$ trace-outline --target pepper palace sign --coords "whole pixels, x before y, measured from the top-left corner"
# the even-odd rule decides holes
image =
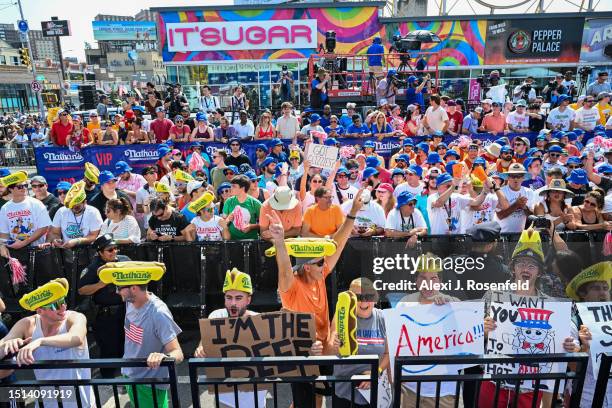
[[[175,52],[246,50],[287,49],[315,49],[317,45],[317,21],[313,19],[300,20],[243,21],[221,22],[166,23],[166,35],[168,46],[168,51]]]

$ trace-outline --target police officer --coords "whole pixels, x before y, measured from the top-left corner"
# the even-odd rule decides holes
[[[123,357],[124,341],[124,330],[123,325],[125,317],[125,304],[113,284],[106,284],[99,280],[97,270],[108,262],[119,262],[130,261],[129,257],[117,254],[117,245],[110,234],[106,234],[97,238],[93,244],[97,252],[90,265],[83,270],[78,287],[78,294],[86,296],[91,296],[97,307],[97,313],[93,325],[93,333],[100,350],[99,358],[119,358]],[[102,376],[106,378],[112,378],[117,374],[114,368],[101,369]]]

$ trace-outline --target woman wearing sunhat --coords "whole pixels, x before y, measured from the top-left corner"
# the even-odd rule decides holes
[[[556,230],[575,229],[576,227],[573,216],[573,212],[570,206],[566,204],[565,199],[573,197],[574,194],[566,188],[565,182],[561,179],[553,179],[548,186],[540,192],[540,196],[545,196],[545,200],[534,208],[534,214],[537,216],[543,216],[552,222]]]

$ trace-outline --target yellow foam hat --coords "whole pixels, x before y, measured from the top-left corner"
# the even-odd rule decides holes
[[[23,171],[17,171],[15,172],[10,174],[0,179],[0,183],[4,186],[7,187],[20,183],[27,182],[28,178],[27,172]]]
[[[418,257],[417,267],[415,272],[420,273],[425,273],[430,272],[437,273],[442,272],[442,259],[430,253],[426,253]]]
[[[142,285],[147,284],[151,281],[157,281],[161,279],[165,273],[166,269],[164,263],[153,262],[127,261],[125,262],[113,262],[107,263],[99,268],[97,272],[100,280],[107,284],[111,283],[117,286],[121,286]]]
[[[577,293],[581,286],[589,282],[604,281],[610,285],[612,280],[612,263],[608,261],[606,262],[601,262],[590,266],[582,271],[572,279],[566,288],[566,294],[571,298],[578,301],[582,300]]]
[[[90,181],[96,184],[100,183],[99,182],[99,177],[100,171],[96,166],[89,162],[86,162],[85,165],[84,177]]]
[[[39,308],[45,306],[65,297],[68,293],[69,286],[68,281],[64,278],[58,278],[46,283],[29,293],[23,295],[19,301],[22,308],[31,311],[35,311]]]
[[[72,185],[68,191],[64,200],[64,205],[70,209],[86,200],[85,184],[83,180],[80,180]]]
[[[155,191],[159,193],[171,193],[170,187],[167,185],[161,182],[155,182]]]
[[[207,191],[203,194],[203,195],[188,205],[188,209],[194,213],[195,214],[196,214],[204,208],[210,205],[213,201],[215,197],[214,196],[211,192]]]
[[[512,255],[512,258],[521,257],[525,256],[534,258],[540,262],[544,262],[544,256],[541,239],[539,232],[531,229],[523,231],[515,248]]]
[[[178,169],[176,169],[175,172],[175,178],[177,181],[181,181],[188,182],[194,180],[194,178],[186,172],[182,170]]]
[[[337,244],[334,240],[326,238],[289,238],[284,240],[289,255],[298,258],[318,258],[333,255],[337,249]],[[266,256],[271,257],[276,255],[276,247],[271,247],[264,252]]]
[[[236,267],[231,270],[227,270],[223,286],[223,294],[230,290],[235,290],[251,294],[253,293],[253,289],[250,275],[240,271]]]

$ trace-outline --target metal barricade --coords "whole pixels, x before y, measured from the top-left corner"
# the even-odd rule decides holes
[[[168,378],[135,378],[121,377],[109,379],[100,378],[82,379],[61,379],[47,380],[27,379],[4,380],[0,382],[2,401],[28,402],[32,400],[38,401],[39,406],[43,407],[51,405],[65,406],[67,402],[74,404],[79,408],[108,407],[110,401],[114,407],[119,408],[126,402],[120,403],[120,394],[119,387],[125,387],[130,395],[134,407],[155,408],[164,406],[164,401],[158,400],[165,395],[172,407],[176,408],[180,407],[175,366],[175,359],[165,358],[159,365],[168,369]],[[88,369],[136,367],[147,369],[146,359],[89,359],[87,360],[51,360],[39,361],[27,366],[5,361],[0,363],[0,370],[15,370],[19,372],[18,377],[22,377],[21,372],[35,370],[53,370]],[[84,393],[90,393],[86,387],[91,387],[96,403],[84,401],[80,391]],[[146,398],[149,391],[137,386],[150,386],[150,397],[153,402],[149,404],[138,400]],[[100,401],[103,395],[108,398],[108,402]],[[167,387],[167,392],[161,391]]]
[[[219,396],[221,386],[231,387],[235,405],[239,408],[239,385],[253,390],[253,395],[257,396],[264,386],[271,387],[271,391],[274,407],[279,407],[279,391],[279,386],[283,384],[311,384],[314,389],[315,384],[329,383],[334,394],[336,384],[349,382],[353,385],[366,381],[370,383],[370,393],[371,407],[376,407],[378,398],[378,356],[372,355],[358,355],[360,356],[340,357],[319,356],[313,357],[265,357],[243,358],[193,358],[189,360],[189,373],[193,407],[198,408],[202,406],[200,398],[200,386],[207,386],[213,390],[214,406],[218,408],[220,403]],[[369,365],[370,375],[335,376],[331,375],[286,377],[280,376],[255,376],[240,378],[227,377],[221,378],[209,378],[199,374],[200,369],[213,368],[222,368],[226,369],[250,367],[261,369],[273,367],[279,368],[297,366],[341,366]],[[351,405],[355,399],[355,387],[351,386]],[[259,397],[254,397],[254,408],[259,408]]]
[[[579,407],[587,366],[588,353],[574,353],[572,354],[493,355],[469,356],[465,355],[455,356],[436,356],[396,357],[394,368],[394,398],[392,406],[396,408],[408,405],[402,405],[402,383],[416,383],[416,393],[413,389],[411,397],[416,398],[416,404],[411,406],[419,407],[422,398],[421,391],[423,383],[436,383],[435,397],[427,397],[435,400],[435,408],[440,406],[442,382],[455,382],[454,404],[456,408],[461,398],[462,387],[469,383],[476,385],[475,402],[479,401],[482,384],[486,382],[494,383],[494,394],[486,396],[487,402],[486,407],[497,407],[502,389],[509,391],[508,400],[508,407],[518,408],[521,381],[530,380],[534,381],[534,388],[536,392],[545,390],[542,381],[547,380],[554,380],[554,388],[552,394],[552,406],[555,406],[556,399],[559,394],[561,382],[571,380],[575,383],[569,407],[575,408]],[[499,363],[512,364],[522,364],[526,366],[532,366],[544,363],[578,363],[575,372],[570,367],[562,372],[540,373],[498,374],[472,373],[459,371],[455,374],[435,375],[403,374],[403,368],[409,366],[451,365],[476,366]],[[538,404],[538,398],[532,398],[531,407],[536,408]],[[512,386],[502,388],[502,382],[511,382]]]
[[[607,391],[609,382],[612,377],[612,352],[601,354],[601,359],[599,367],[599,371],[596,383],[592,405],[594,407],[602,407],[606,398]],[[609,398],[612,398],[610,395]]]
[[[34,147],[5,147],[0,149],[0,167],[31,167],[35,165]]]

